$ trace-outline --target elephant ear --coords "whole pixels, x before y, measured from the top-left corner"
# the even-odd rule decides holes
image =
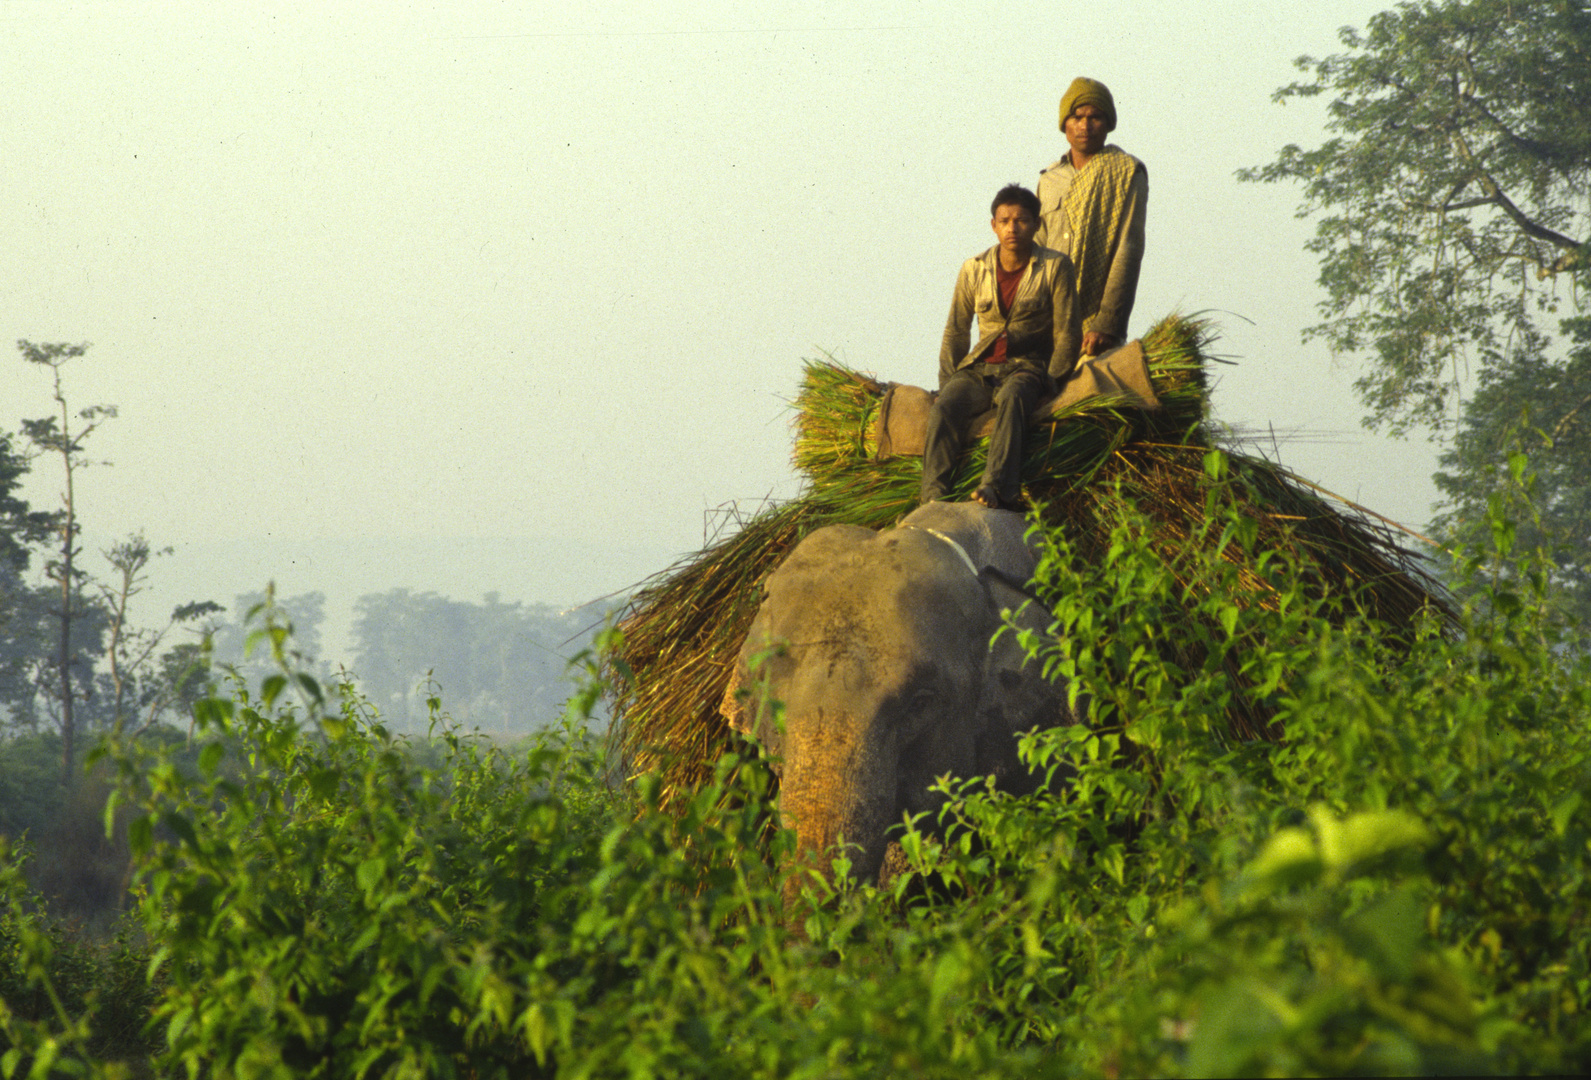
[[[1027,583],[994,567],[984,569],[980,577],[1000,621],[1004,621],[1004,612],[1011,611],[1016,629],[1044,631],[1053,620],[1053,615],[1031,591]],[[1016,641],[1011,631],[1007,630],[1004,635]]]
[[[1067,706],[1067,686],[1045,679],[1040,660],[1028,656],[1020,644],[1015,629],[1044,632],[1053,618],[1050,612],[1025,591],[985,573],[991,606],[996,612],[1007,609],[1013,612],[1014,627],[1005,629],[988,650],[979,699],[977,762],[979,771],[994,775],[1002,788],[1018,795],[1034,790],[1039,781],[1020,760],[1017,751],[1019,735],[1033,728],[1047,728],[1073,723],[1075,718]]]
[[[751,736],[751,723],[745,686],[744,668],[738,660],[731,671],[727,685],[719,707],[720,714],[728,723],[731,729],[745,736]]]

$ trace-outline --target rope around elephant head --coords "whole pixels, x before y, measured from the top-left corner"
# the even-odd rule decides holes
[[[903,523],[899,527],[925,532],[942,541],[951,547],[975,578],[981,579],[985,574],[1043,607],[1044,603],[1029,587],[1026,582],[1018,580],[1013,576],[994,566],[978,567],[962,545],[952,537],[932,527]]]
[[[925,532],[948,544],[975,577],[979,576],[979,569],[961,544],[950,536],[936,529],[930,527],[904,523],[901,527]]]

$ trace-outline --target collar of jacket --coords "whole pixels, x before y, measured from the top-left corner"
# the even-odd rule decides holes
[[[1058,258],[1062,253],[1035,243],[1027,265],[1024,269],[1022,281],[1024,285],[1033,275],[1036,270],[1041,270],[1044,262]],[[998,271],[999,245],[996,244],[987,249],[980,258],[989,274],[994,275]]]
[[[1071,162],[1071,155],[1069,151],[1068,153],[1041,171],[1041,175],[1064,167],[1069,168],[1075,173],[1077,171]],[[1108,144],[1089,160],[1111,153],[1126,153],[1120,147],[1114,144]]]

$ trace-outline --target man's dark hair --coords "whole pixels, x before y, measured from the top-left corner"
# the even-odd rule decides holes
[[[990,209],[991,217],[996,216],[999,207],[1005,205],[1016,205],[1027,209],[1036,222],[1040,216],[1040,203],[1038,197],[1030,190],[1018,184],[1012,183],[1002,188],[995,196]]]

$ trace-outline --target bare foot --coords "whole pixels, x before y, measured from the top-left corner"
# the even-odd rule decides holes
[[[998,496],[994,487],[990,485],[983,485],[974,491],[971,497],[972,500],[990,509],[998,509],[1000,504]]]

